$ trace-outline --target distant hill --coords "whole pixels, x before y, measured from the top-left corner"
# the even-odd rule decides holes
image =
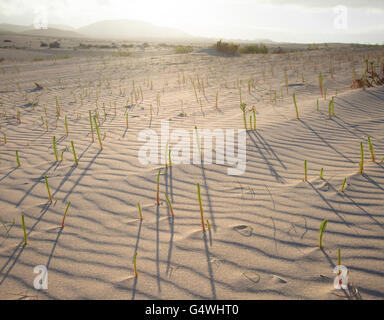
[[[75,38],[84,37],[83,35],[78,33],[78,32],[67,30],[57,29],[53,28],[49,28],[47,29],[31,29],[21,32],[21,33],[25,35],[44,36],[52,37]]]
[[[29,29],[31,29],[31,27],[27,26],[16,25],[12,24],[8,24],[2,23],[4,24],[0,24],[0,31],[3,32],[12,32],[16,33],[25,31]]]
[[[192,36],[177,29],[165,27],[156,26],[146,22],[131,20],[105,20],[88,25],[77,29],[76,31],[86,36],[95,38],[134,39],[142,40],[147,39],[181,39],[192,38]]]

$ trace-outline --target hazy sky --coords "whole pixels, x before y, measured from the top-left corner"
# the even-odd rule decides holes
[[[42,12],[47,12],[48,24],[62,24],[78,27],[101,20],[120,19],[132,19],[150,22],[156,25],[175,27],[192,35],[219,38],[250,39],[266,38],[277,41],[304,42],[345,42],[384,43],[384,0],[325,0],[321,1],[307,0],[193,0],[189,1],[179,0],[0,0],[0,23],[10,23],[26,25],[31,25],[36,16]]]

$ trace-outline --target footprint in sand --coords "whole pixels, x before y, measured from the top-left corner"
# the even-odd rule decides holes
[[[318,188],[319,190],[324,191],[328,191],[329,189],[329,185],[325,180]]]
[[[283,278],[276,275],[272,275],[271,280],[274,283],[284,284],[287,283],[287,282],[288,281]]]
[[[253,228],[249,226],[244,225],[241,225],[233,227],[234,230],[244,236],[249,237],[251,236],[253,232]]]
[[[261,277],[260,276],[259,274],[253,271],[247,271],[243,273],[243,276],[253,283],[254,284],[258,283],[259,282]]]

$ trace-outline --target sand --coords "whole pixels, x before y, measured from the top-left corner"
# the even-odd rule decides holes
[[[0,194],[1,219],[5,225],[0,225],[0,299],[384,299],[384,163],[379,161],[384,157],[384,87],[351,90],[353,67],[360,76],[364,69],[364,57],[383,58],[383,51],[375,48],[340,48],[284,54],[224,57],[196,48],[192,53],[178,55],[152,44],[147,50],[138,49],[129,57],[80,51],[66,59],[31,61],[35,55],[45,57],[47,50],[1,49],[0,55],[7,58],[1,63],[0,84],[1,97]],[[194,127],[212,129],[243,129],[243,119],[239,104],[239,85],[247,108],[256,107],[257,130],[247,130],[246,171],[242,176],[227,175],[228,164],[175,164],[166,170],[163,164],[142,165],[138,159],[138,152],[143,143],[137,140],[140,130],[151,128],[159,133],[161,120],[169,120],[171,129],[185,129],[192,133]],[[333,284],[338,248],[341,248],[341,262],[349,269],[349,290],[335,290]],[[96,88],[103,151],[91,136],[88,112],[96,110]],[[37,264],[48,268],[48,290],[36,290],[33,285]],[[204,216],[210,223],[210,230],[202,231],[195,183],[200,183]],[[323,219],[328,219],[323,249],[318,249],[318,230]],[[196,91],[203,105],[196,101],[191,80],[204,81],[205,93]],[[52,147],[52,136],[56,137],[59,154],[63,151],[63,161],[55,162]],[[321,98],[318,82],[318,71],[323,73],[327,97]],[[364,175],[359,174],[361,140],[365,151]],[[156,176],[160,168],[160,205],[156,206]],[[368,135],[372,140],[377,161],[371,161],[367,140]],[[137,90],[141,87],[144,99],[135,103],[132,79]],[[28,244],[24,246],[21,214],[25,216]],[[43,176],[47,176],[54,201],[49,202]],[[329,119],[327,106],[334,95],[335,114]],[[172,202],[175,218],[171,217],[164,194],[168,194]],[[295,91],[300,119],[296,119],[292,98]],[[70,141],[75,144],[79,165],[75,166]],[[70,204],[63,229],[60,223],[69,200]],[[133,257],[136,251],[138,277],[134,278]],[[56,96],[62,113],[56,125]],[[308,160],[308,181],[304,181],[304,160]],[[285,86],[284,68],[289,76],[289,94]],[[15,150],[19,152],[21,167],[16,167]],[[68,120],[69,134],[67,138],[64,124],[65,114]],[[142,206],[143,221],[139,219],[137,202]],[[214,105],[217,90],[219,94],[218,110]],[[344,192],[340,191],[345,176],[347,180]],[[129,126],[127,130],[125,114],[129,111]],[[320,168],[324,168],[324,179],[319,178]],[[251,78],[254,83],[248,93],[248,82]],[[330,73],[330,60],[334,68],[334,78]],[[36,89],[34,82],[39,83],[44,89]],[[42,121],[48,120],[48,132]],[[103,102],[107,113],[104,121]],[[19,124],[16,111],[21,111]],[[157,95],[161,104],[157,110]],[[3,133],[8,139],[4,145]]]

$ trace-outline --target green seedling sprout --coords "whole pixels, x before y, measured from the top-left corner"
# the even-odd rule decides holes
[[[48,182],[47,176],[44,177],[47,190],[49,198],[51,204],[53,203],[52,194],[51,196],[50,188]]]
[[[207,229],[210,230],[210,223],[208,219],[206,221],[207,225]]]
[[[375,162],[375,156],[373,146],[371,140],[371,139],[368,135],[368,139],[369,149],[371,154],[371,158],[372,162]]]
[[[24,234],[24,246],[27,245],[27,235],[25,223],[24,214],[22,214],[21,218],[22,222],[22,226]]]
[[[65,224],[64,224],[67,213],[70,206],[71,202],[68,202],[68,203],[65,210],[63,218],[61,227],[64,228]]]
[[[94,117],[94,120],[96,131],[97,134],[100,147],[100,150],[103,150],[102,141],[101,139],[99,127],[97,123],[96,117]]]
[[[134,269],[134,277],[136,278],[138,277],[137,268],[136,262],[137,258],[137,250],[134,255],[133,261]]]
[[[172,205],[170,200],[167,194],[165,192],[165,196],[170,210],[172,217],[174,217],[174,214]]]
[[[7,138],[5,133],[3,134],[4,144],[8,143],[7,142]]]
[[[341,191],[342,192],[344,192],[344,190],[347,178],[345,177],[342,184]]]
[[[161,171],[161,169],[159,169],[157,177],[157,188],[156,201],[156,205],[160,206],[158,205],[160,205],[159,192],[159,179]]]
[[[242,110],[243,114],[243,118],[245,130],[247,130],[246,112],[246,105],[245,103],[241,103],[240,108]]]
[[[315,110],[319,111],[319,100],[317,98],[317,109]]]
[[[332,112],[332,100],[329,101],[328,112],[329,117],[331,120]]]
[[[68,136],[68,127],[67,116],[65,116],[64,120],[66,132],[66,136]]]
[[[359,173],[362,174],[363,174],[364,160],[364,155],[363,142],[360,142],[361,159],[361,160],[359,164]]]
[[[139,202],[138,204],[137,202],[138,207],[140,220],[143,220],[141,207]]]
[[[74,143],[75,142],[71,141],[71,145],[74,158],[76,166],[78,165],[78,161],[75,150]]]
[[[94,141],[94,135],[93,131],[92,116],[90,109],[89,111],[89,118],[91,130],[92,140],[93,143]]]
[[[340,267],[341,263],[341,250],[342,249],[338,248],[338,264]],[[340,270],[339,271],[340,273]]]
[[[320,173],[320,179],[323,179],[323,168],[321,168]]]
[[[293,100],[295,108],[296,114],[296,118],[299,119],[299,116],[298,109],[296,101],[296,96],[294,92],[293,95]]]
[[[196,136],[196,140],[200,155],[202,155],[201,147],[200,145],[200,141],[198,133],[198,129],[196,125],[195,126],[194,130],[195,129]]]
[[[197,183],[197,192],[199,204],[200,209],[201,221],[203,231],[205,231],[204,217],[203,214],[202,202],[200,190],[200,185],[201,184]]]
[[[304,175],[305,173],[304,177],[304,181],[307,181],[307,160],[305,160],[304,163]]]
[[[21,166],[19,157],[18,150],[16,150],[15,154],[16,152],[16,162],[18,167],[20,167]]]
[[[172,167],[171,153],[171,149],[169,147],[168,152],[169,166],[170,167]]]
[[[55,158],[56,162],[58,162],[58,155],[57,151],[56,140],[55,136],[53,136],[53,140],[52,145]]]
[[[60,161],[63,161],[63,157],[64,151],[62,151],[61,154]]]
[[[323,96],[323,79],[321,71],[319,74],[319,85],[321,96]]]
[[[217,110],[218,108],[218,96],[219,92],[217,90],[216,95],[216,104],[215,105]]]
[[[253,113],[253,129],[256,130],[256,109],[253,105],[252,109]]]
[[[323,248],[323,235],[325,231],[326,226],[328,221],[327,219],[324,219],[321,224],[319,230],[319,247],[320,249]]]

